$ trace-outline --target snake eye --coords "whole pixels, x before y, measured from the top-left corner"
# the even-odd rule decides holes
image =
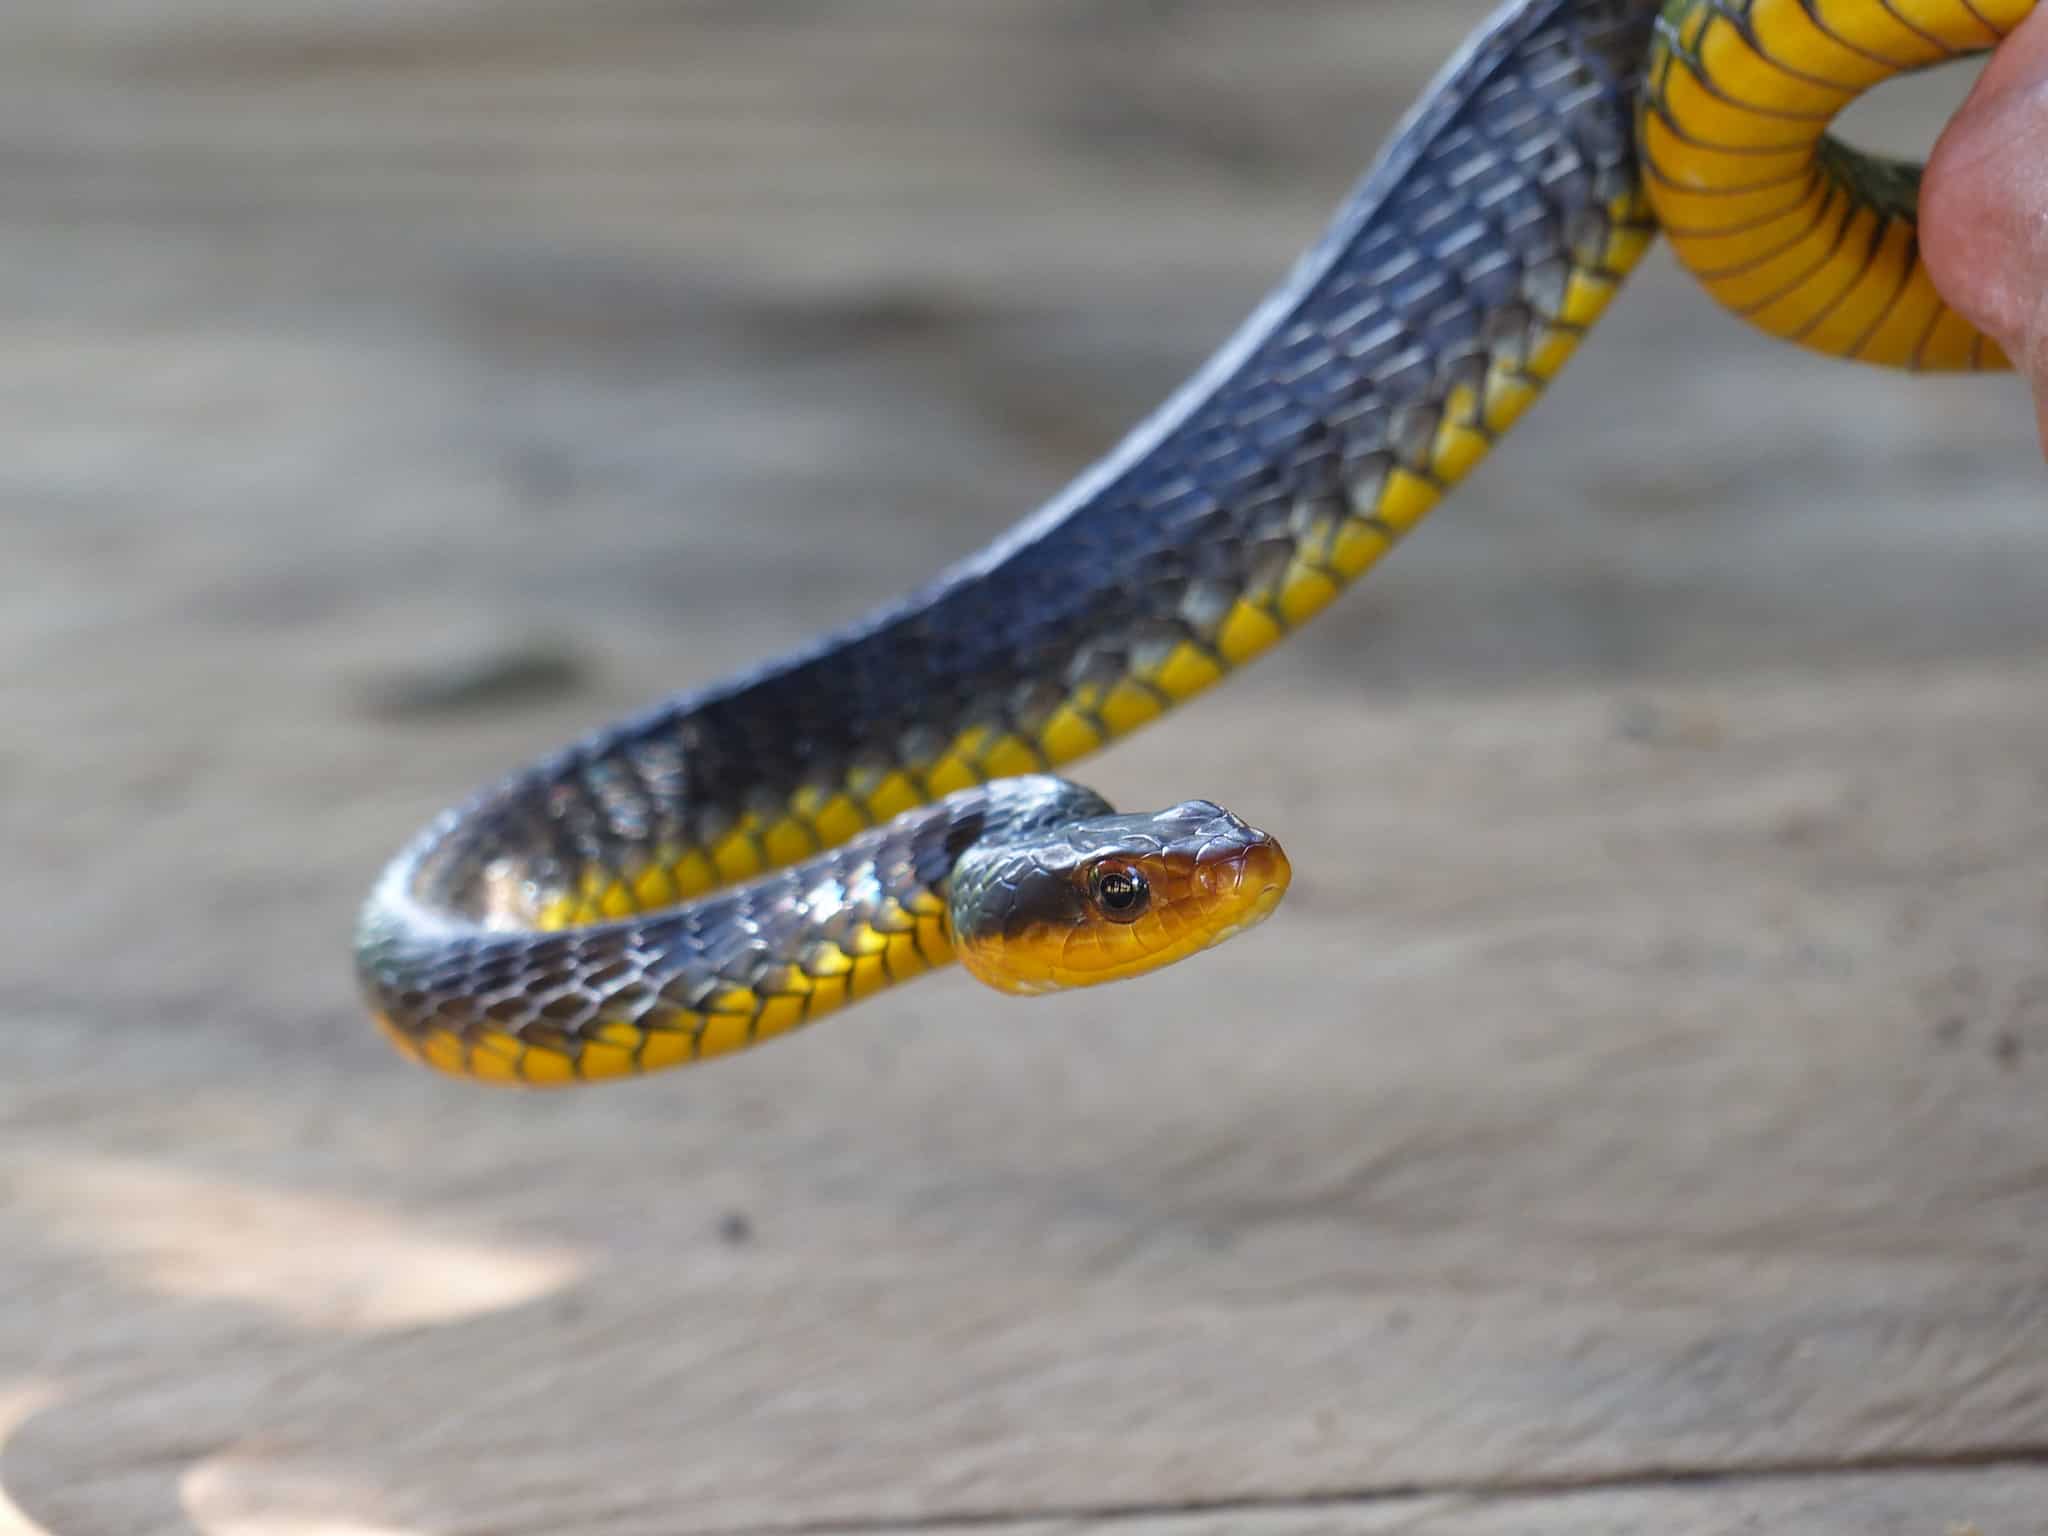
[[[1105,915],[1114,921],[1131,922],[1144,913],[1151,897],[1149,884],[1141,872],[1127,864],[1107,862],[1093,867],[1089,876],[1090,891],[1095,902]]]

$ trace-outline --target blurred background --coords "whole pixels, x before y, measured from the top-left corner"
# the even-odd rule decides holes
[[[83,1533],[1219,1532],[2040,1531],[2048,1499],[2048,522],[2029,406],[2011,380],[1923,382],[1811,360],[1751,335],[1688,288],[1660,251],[1525,428],[1390,561],[1297,642],[1084,773],[1123,804],[1217,797],[1288,842],[1297,885],[1260,934],[1139,987],[1010,1005],[950,973],[715,1067],[552,1098],[440,1081],[391,1055],[359,1012],[347,962],[352,911],[384,859],[440,806],[577,731],[853,618],[992,537],[1104,449],[1221,339],[1307,242],[1401,111],[1487,7],[1464,0],[987,0],[11,0],[0,21],[0,799],[8,894],[0,978],[0,1531]],[[1858,108],[1863,140],[1922,151],[1964,82],[1947,78]]]

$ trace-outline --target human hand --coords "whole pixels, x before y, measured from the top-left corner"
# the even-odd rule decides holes
[[[1948,302],[2001,342],[2035,390],[2044,457],[2048,457],[2048,4],[2042,5],[2001,45],[1930,156],[1921,190],[1921,245],[1936,285]]]

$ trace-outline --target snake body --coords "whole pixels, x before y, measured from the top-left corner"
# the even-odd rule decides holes
[[[2029,0],[1520,0],[1500,10],[1442,71],[1314,247],[1214,358],[1103,461],[995,544],[897,605],[749,675],[663,704],[553,755],[440,817],[388,866],[357,926],[357,968],[371,1011],[402,1052],[443,1070],[491,1080],[549,1083],[619,1076],[710,1057],[772,1037],[962,953],[982,978],[1018,992],[1131,973],[1214,942],[1270,911],[1287,875],[1273,842],[1204,801],[1130,819],[1048,772],[1142,726],[1274,646],[1378,561],[1516,422],[1573,352],[1660,228],[1715,295],[1766,330],[1848,358],[1923,368],[1999,367],[1997,350],[1942,302],[1917,255],[1914,170],[1861,155],[1823,135],[1841,106],[1886,76],[1992,46],[2033,8]],[[1159,889],[1158,905],[1120,925],[1096,897],[1104,868]]]

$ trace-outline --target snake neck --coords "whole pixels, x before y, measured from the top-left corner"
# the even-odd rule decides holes
[[[956,864],[970,847],[1042,837],[1054,828],[1109,812],[1108,804],[1087,788],[1047,776],[1029,776],[953,794],[783,870],[763,875],[682,909],[610,921],[538,936],[482,904],[486,896],[445,886],[450,874],[469,867],[459,855],[472,819],[451,815],[391,866],[359,918],[355,949],[359,981],[385,1033],[409,1055],[454,1073],[539,1084],[636,1073],[731,1052],[779,1035],[954,958],[948,906]]]

